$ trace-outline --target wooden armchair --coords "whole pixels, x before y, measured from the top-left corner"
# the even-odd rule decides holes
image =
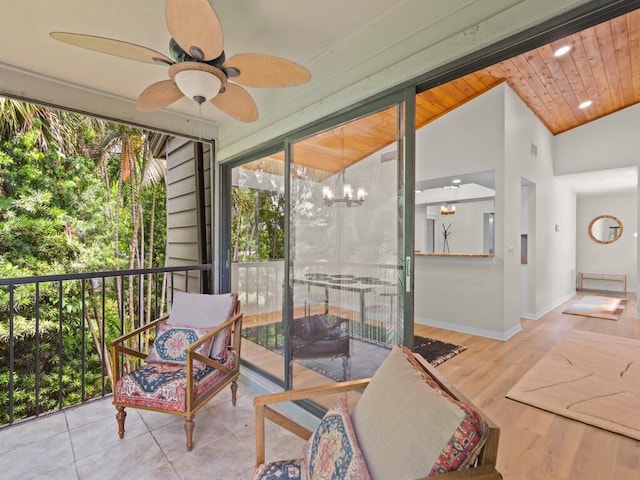
[[[342,466],[346,463],[344,453],[350,448],[346,440],[335,441],[338,432],[351,431],[361,449],[362,458],[368,469],[367,474],[357,473],[357,478],[408,478],[440,478],[444,480],[468,479],[483,480],[498,480],[503,478],[495,468],[496,464],[499,438],[499,428],[474,407],[472,403],[444,380],[424,358],[401,347],[395,347],[389,357],[396,355],[399,348],[403,350],[404,355],[412,356],[412,367],[419,371],[419,376],[400,371],[393,367],[381,373],[387,359],[372,378],[350,381],[259,396],[254,398],[255,417],[256,467],[254,480],[264,480],[279,472],[287,472],[287,479],[307,478],[302,471],[307,469],[307,475],[311,475],[310,456],[314,455],[314,449],[323,449],[327,444],[336,443],[342,445],[341,449],[329,453],[325,450],[317,461],[326,472],[326,458],[339,457],[338,465]],[[319,437],[317,431],[322,430],[323,420],[314,433],[274,408],[277,404],[329,395],[343,394],[353,391],[364,391],[351,413],[345,415],[353,419],[345,422],[346,426],[336,429],[327,428],[325,438]],[[472,411],[481,419],[478,424],[482,426],[481,438],[460,465],[461,458],[456,450],[461,445],[469,445],[468,438],[455,437],[455,448],[449,441],[438,457],[442,443],[438,444],[435,455],[426,451],[429,447],[425,446],[431,438],[442,432],[434,432],[433,424],[443,425],[440,421],[432,422],[420,415],[421,409],[432,409],[430,416],[440,419],[448,414],[439,410],[437,403],[442,401],[442,397],[450,399],[455,408],[461,404],[466,412]],[[265,418],[308,441],[302,458],[265,463]],[[433,389],[437,402],[417,401],[412,387],[398,391],[398,385],[403,382],[387,381],[395,375],[411,379],[422,389]],[[422,470],[419,464],[415,468],[422,473],[412,475],[392,464],[410,463],[411,459],[429,457],[438,458],[432,470]],[[370,392],[384,399],[382,404],[368,403],[361,408],[370,412],[365,425],[356,424],[357,416],[364,417],[366,413],[356,412],[370,385],[375,384],[376,393]],[[412,407],[403,409],[394,400],[393,395],[389,389],[396,389],[397,398],[406,394]],[[375,462],[386,467],[387,474],[375,469]],[[389,451],[389,444],[394,444],[394,452],[402,452],[400,456]],[[411,433],[412,423],[416,424],[417,437]],[[334,406],[327,414],[337,416]],[[359,455],[350,452],[349,461]],[[445,469],[441,462],[444,455],[447,465]],[[468,435],[469,424],[465,424],[465,435]],[[372,429],[370,423],[377,422],[378,426]],[[440,470],[451,469],[455,470],[444,473]],[[377,430],[378,434],[374,436],[370,433]],[[376,448],[363,448],[372,445]],[[385,395],[389,401],[384,403]],[[351,466],[350,476],[354,471]]]
[[[176,292],[170,314],[154,321],[112,341],[112,351],[114,382],[114,404],[117,410],[118,433],[120,438],[124,437],[125,429],[126,407],[136,408],[183,416],[187,450],[191,452],[193,445],[194,414],[227,385],[231,384],[232,404],[236,405],[237,379],[239,375],[242,320],[243,315],[240,311],[240,304],[234,294],[205,295]],[[142,334],[156,328],[156,339],[147,353],[137,349]],[[127,372],[123,361],[126,356],[134,357],[136,367]]]

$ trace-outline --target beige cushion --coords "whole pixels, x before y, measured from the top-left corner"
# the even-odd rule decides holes
[[[372,478],[377,479],[413,479],[427,476],[433,472],[440,472],[464,467],[474,460],[489,431],[481,419],[476,439],[472,431],[471,438],[460,438],[466,436],[468,411],[439,389],[429,376],[429,384],[399,346],[395,346],[374,375],[371,382],[354,408],[352,418],[356,434]],[[461,442],[470,452],[459,452],[457,446],[452,449],[452,445]],[[474,419],[478,425],[476,412]],[[451,441],[455,434],[457,439]]]
[[[229,319],[235,310],[237,296],[232,293],[211,295],[207,294],[195,294],[175,291],[170,314],[167,324],[178,325],[200,328],[215,327]],[[211,358],[226,358],[225,343],[229,332],[223,331],[215,335],[211,350]]]

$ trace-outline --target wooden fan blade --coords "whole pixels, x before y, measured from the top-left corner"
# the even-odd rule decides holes
[[[72,45],[98,52],[146,63],[172,65],[173,61],[164,55],[151,49],[135,44],[109,38],[66,32],[51,32],[50,36],[59,41]]]
[[[147,112],[154,111],[169,105],[184,96],[182,92],[178,88],[172,80],[165,80],[163,81],[157,82],[149,86],[139,95],[136,106],[137,110]]]
[[[223,50],[223,38],[221,25],[215,12],[207,0],[167,0],[165,12],[168,29],[173,38],[184,51],[195,59],[209,61],[219,57]]]
[[[225,91],[211,99],[211,103],[228,115],[240,121],[249,123],[258,120],[258,109],[253,99],[245,89],[237,85],[227,83]]]
[[[233,68],[239,71],[239,75],[234,77],[231,75],[233,81],[246,86],[255,87],[264,87],[269,88],[294,86],[303,84],[310,81],[311,75],[308,69],[292,61],[282,58],[264,54],[245,53],[235,55],[230,58],[223,64],[223,68]]]

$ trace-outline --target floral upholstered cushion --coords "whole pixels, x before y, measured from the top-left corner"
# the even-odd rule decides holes
[[[116,401],[133,405],[156,408],[178,412],[186,412],[186,369],[184,365],[165,363],[147,363],[131,373],[122,377],[117,383],[114,397]],[[195,395],[196,399],[202,394],[208,391],[211,386],[222,379],[226,378],[226,373],[211,367],[207,366],[203,368],[194,368]],[[234,369],[236,360],[235,356],[232,352],[227,358],[225,364],[229,368]]]
[[[193,328],[185,326],[173,326],[161,321],[157,326],[156,338],[150,351],[145,360],[148,363],[168,363],[185,365],[186,361],[186,349],[213,329],[209,328]],[[196,352],[208,357],[213,339],[209,339],[196,349]]]
[[[301,476],[303,459],[299,458],[300,459],[286,460],[282,460],[260,465],[256,469],[254,473],[254,480],[302,480]]]
[[[417,363],[410,351],[404,347],[396,345],[378,369],[352,412],[353,425],[369,469],[373,478],[419,478],[473,466],[476,459],[489,434],[489,427],[479,413],[449,396]],[[417,448],[405,448],[412,444]]]
[[[370,480],[370,476],[358,444],[348,410],[347,398],[344,394],[336,405],[327,412],[318,427],[309,440],[305,448],[305,461],[303,467],[308,475],[308,480]]]

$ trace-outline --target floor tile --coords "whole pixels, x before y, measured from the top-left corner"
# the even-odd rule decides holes
[[[63,412],[58,412],[27,421],[0,430],[0,455],[36,441],[68,431],[67,422]]]
[[[252,471],[254,460],[252,446],[232,434],[216,440],[198,449],[181,456],[171,463],[182,480],[238,479],[251,479],[246,473]]]
[[[74,461],[69,434],[68,432],[65,432],[50,436],[13,450],[10,452],[0,456],[0,471],[3,479],[12,479],[21,480],[35,477],[68,465]]]
[[[41,474],[29,478],[28,480],[79,480],[78,478],[75,461],[65,466],[58,468],[53,469]]]
[[[231,434],[231,429],[221,422],[206,409],[201,409],[195,416],[194,420],[195,426],[193,432],[193,448],[196,450],[220,438],[225,437]],[[174,460],[187,452],[186,447],[186,435],[184,429],[184,421],[172,423],[151,432],[155,440],[165,453],[170,461]]]
[[[149,432],[131,439],[125,439],[115,445],[77,461],[77,467],[80,480],[117,480],[124,479],[147,480],[178,480],[179,477]]]
[[[120,443],[125,439],[128,440],[149,432],[136,411],[128,412],[125,424],[125,436],[123,440],[119,438],[118,434],[117,421],[113,418],[104,418],[73,429],[69,431],[75,458],[76,460],[84,458],[96,452],[104,451]]]
[[[72,429],[82,426],[107,417],[113,419],[114,424],[116,423],[115,416],[116,410],[111,401],[111,397],[93,401],[64,411],[67,419],[68,427]]]
[[[128,413],[133,410],[138,412],[149,431],[152,431],[165,426],[171,423],[177,422],[183,425],[184,421],[184,417],[177,415],[167,414],[167,413],[127,408],[126,411]]]
[[[125,479],[146,480],[251,479],[255,460],[255,417],[252,398],[258,393],[263,393],[250,380],[240,377],[236,406],[232,406],[230,389],[223,390],[195,415],[194,450],[187,452],[183,417],[131,408],[127,408],[125,439],[118,438],[115,410],[110,397],[0,430],[0,479],[5,480],[118,480]],[[305,442],[268,421],[266,426],[267,460],[300,457]]]

